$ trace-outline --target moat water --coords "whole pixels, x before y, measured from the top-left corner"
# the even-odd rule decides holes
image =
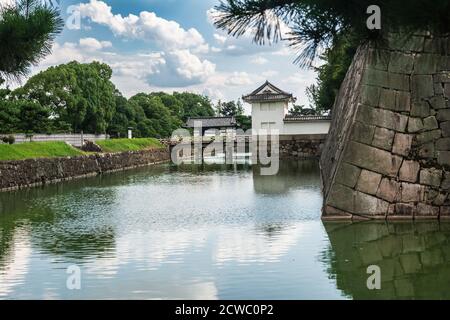
[[[383,222],[341,223],[324,223],[320,220],[322,200],[318,163],[314,161],[284,161],[277,176],[260,176],[258,168],[245,163],[232,165],[176,166],[166,164],[38,188],[0,194],[0,299],[373,299],[418,299],[427,298],[450,299],[450,223],[428,222],[387,223]],[[381,290],[367,289],[367,268],[371,265],[379,266],[381,271]],[[67,285],[71,265],[80,269],[80,290],[70,290]]]

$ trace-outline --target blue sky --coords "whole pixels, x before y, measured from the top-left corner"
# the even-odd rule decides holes
[[[110,64],[113,69],[113,81],[121,92],[128,97],[138,92],[163,91],[191,91],[208,95],[212,99],[235,100],[259,86],[267,79],[282,89],[293,93],[298,99],[299,104],[309,104],[305,94],[306,87],[315,82],[315,73],[310,70],[303,70],[292,63],[296,55],[284,42],[269,46],[259,46],[252,43],[251,33],[239,39],[227,36],[225,32],[216,29],[211,22],[212,8],[220,2],[216,0],[115,0],[61,0],[62,10],[65,19],[69,21],[53,48],[53,53],[33,69],[33,74],[50,66],[76,60],[83,62],[97,60]],[[78,21],[69,18],[79,17],[81,23],[70,26],[70,21]],[[71,5],[71,14],[66,12]],[[12,0],[0,0],[1,3]],[[289,30],[286,25],[285,32]]]

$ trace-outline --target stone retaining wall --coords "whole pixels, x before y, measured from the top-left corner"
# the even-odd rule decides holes
[[[326,135],[294,135],[290,136],[280,136],[280,158],[294,158],[298,159],[313,158],[319,158],[321,154],[326,138]]]
[[[170,155],[167,149],[155,149],[153,150],[147,150],[118,153],[102,154],[62,158],[32,159],[17,161],[0,161],[0,191],[5,191],[40,185],[89,176],[97,175],[103,173],[124,170],[166,161],[170,160]]]
[[[360,48],[342,86],[333,109],[333,118],[329,136],[325,145],[321,163],[324,197],[323,218],[387,218],[398,219],[450,217],[450,200],[448,196],[450,187],[450,37],[434,37],[427,33],[406,37],[393,33],[382,46],[366,45]]]

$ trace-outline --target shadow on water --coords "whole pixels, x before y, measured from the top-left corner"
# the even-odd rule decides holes
[[[435,222],[404,222],[388,223],[382,222],[338,223],[326,222],[324,225],[330,241],[329,249],[323,254],[323,260],[328,266],[328,273],[336,280],[338,289],[342,290],[348,297],[355,299],[450,299],[450,223]],[[369,275],[366,268],[371,265],[378,265],[381,270],[381,290],[368,290],[366,283]]]

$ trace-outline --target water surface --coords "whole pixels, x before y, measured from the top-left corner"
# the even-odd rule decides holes
[[[278,176],[260,176],[258,168],[246,164],[232,165],[183,166],[161,165],[39,188],[0,194],[0,299],[335,299],[368,298],[450,298],[450,228],[438,222],[415,224],[358,223],[323,224],[319,219],[322,200],[318,164],[314,161],[282,162]],[[366,286],[366,267],[371,264],[379,264],[383,270],[382,291],[369,291]],[[67,290],[67,267],[77,264],[81,269],[81,290]]]

